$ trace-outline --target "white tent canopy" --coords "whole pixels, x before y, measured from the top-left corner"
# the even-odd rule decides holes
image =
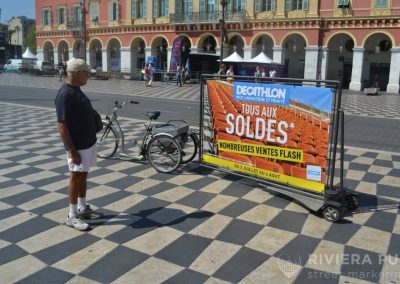
[[[272,59],[270,59],[267,55],[266,56],[264,52],[261,52],[260,54],[250,60],[250,62],[263,63],[272,63]]]
[[[23,55],[22,56],[23,59],[37,59],[37,55],[36,57],[32,52],[28,46],[27,48]]]
[[[223,61],[228,62],[243,62],[244,60],[236,51],[229,56],[223,59]]]

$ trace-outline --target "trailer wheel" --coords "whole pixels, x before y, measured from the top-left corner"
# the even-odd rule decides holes
[[[331,205],[326,205],[322,212],[323,217],[328,221],[333,223],[338,221],[341,217],[341,212],[338,208]]]
[[[345,195],[346,205],[346,207],[350,210],[355,210],[359,208],[359,201],[358,197],[354,194],[353,193],[349,193]]]

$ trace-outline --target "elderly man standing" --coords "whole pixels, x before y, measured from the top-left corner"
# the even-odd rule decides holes
[[[82,91],[80,87],[86,84],[89,76],[89,69],[86,63],[83,59],[76,59],[74,58],[67,62],[67,73],[66,82],[59,90],[55,100],[56,110],[57,114],[58,130],[67,152],[67,162],[70,173],[68,188],[69,200],[69,213],[67,217],[66,224],[78,230],[85,230],[89,228],[89,224],[83,221],[85,219],[97,219],[102,217],[103,215],[92,210],[86,202],[87,178],[90,167],[96,165],[96,128],[92,105],[89,99]]]

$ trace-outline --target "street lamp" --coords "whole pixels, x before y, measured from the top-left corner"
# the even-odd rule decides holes
[[[81,9],[82,19],[82,30],[83,34],[84,50],[84,58],[85,62],[87,60],[86,56],[87,40],[86,20],[86,16],[87,12],[86,7],[86,0],[80,0]]]
[[[220,54],[220,68],[221,68],[223,57],[223,45],[225,37],[225,8],[228,3],[228,0],[221,0],[220,2],[222,9],[222,17],[220,20],[221,35]]]

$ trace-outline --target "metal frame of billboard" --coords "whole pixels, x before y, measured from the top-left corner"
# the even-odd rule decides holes
[[[203,158],[204,152],[204,129],[205,125],[204,118],[205,89],[207,80],[226,80],[227,76],[222,76],[213,74],[201,75],[201,98],[200,121],[200,133],[199,158],[200,164],[208,168],[225,172],[248,178],[255,181],[262,186],[267,186],[267,189],[286,195],[302,203],[307,207],[314,211],[321,211],[327,220],[334,222],[341,218],[346,209],[354,210],[358,205],[358,199],[354,194],[347,191],[343,186],[343,173],[344,137],[343,112],[340,108],[341,100],[341,85],[339,81],[317,80],[313,80],[289,78],[256,78],[259,83],[268,83],[292,86],[309,86],[325,88],[330,88],[334,96],[332,107],[332,118],[329,123],[331,128],[329,132],[326,176],[323,193],[318,193],[302,188],[259,178],[251,175],[219,167],[213,164],[205,163]],[[340,174],[340,182],[339,186],[334,186],[335,162],[338,149],[339,129],[341,129]],[[248,76],[230,76],[236,81],[245,82],[254,82],[256,77]],[[325,216],[325,211],[332,208],[337,209],[337,217],[330,219]]]

